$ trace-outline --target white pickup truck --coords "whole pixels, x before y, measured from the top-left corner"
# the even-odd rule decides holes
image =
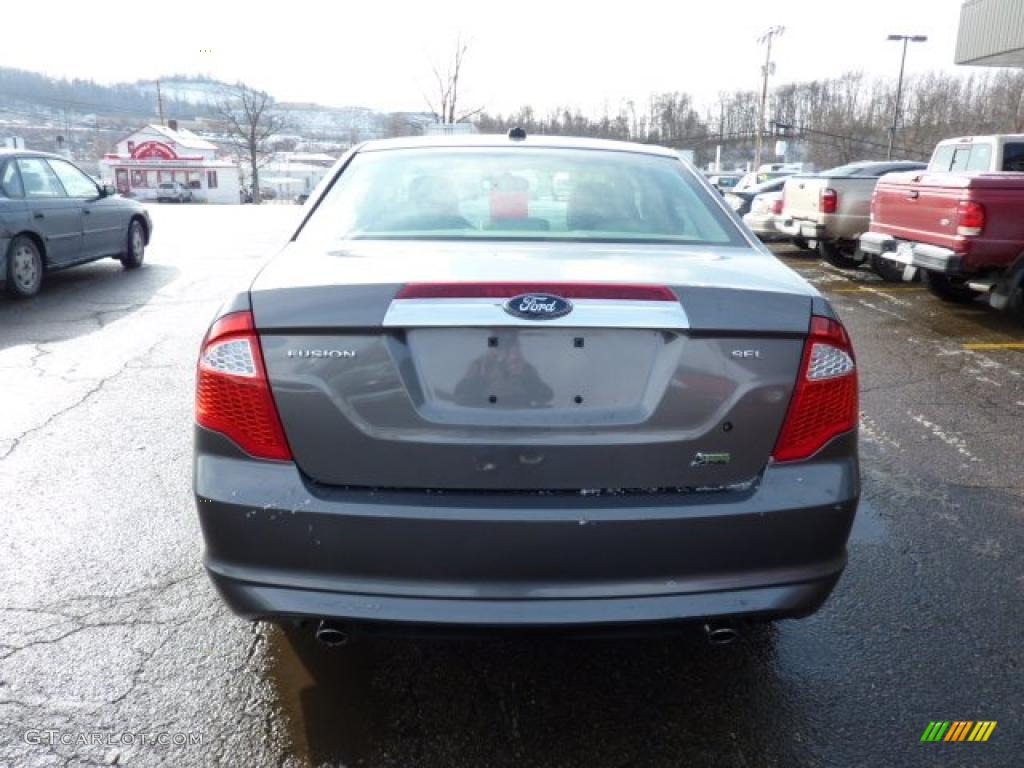
[[[941,141],[936,147],[928,166],[928,171],[975,172],[1024,172],[1024,134],[1005,134],[998,135],[958,137]]]
[[[775,219],[775,228],[803,248],[815,243],[823,259],[837,267],[855,268],[865,261],[865,255],[859,248],[858,237],[869,229],[871,199],[878,179],[889,173],[923,169],[927,166],[923,163],[906,161],[854,162],[816,174],[792,176],[785,184],[783,210]]]

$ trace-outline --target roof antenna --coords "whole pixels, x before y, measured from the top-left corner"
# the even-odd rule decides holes
[[[507,136],[510,140],[519,141],[525,140],[527,135],[525,130],[520,125],[509,129]]]

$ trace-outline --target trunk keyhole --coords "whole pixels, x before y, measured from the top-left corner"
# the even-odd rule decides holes
[[[490,395],[488,399],[490,403],[492,403],[493,404],[497,402],[497,397],[494,395]]]
[[[575,337],[573,342],[575,348],[584,348],[584,337]]]
[[[730,422],[725,422],[722,427],[724,432],[730,432],[733,428],[733,424]]]
[[[493,336],[492,336],[488,338],[488,346],[491,347],[497,347],[498,345],[498,338]]]
[[[579,395],[578,395],[574,397],[574,402],[577,404],[581,404],[583,401],[583,397]]]

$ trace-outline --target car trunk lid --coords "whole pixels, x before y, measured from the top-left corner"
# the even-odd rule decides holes
[[[719,487],[751,481],[767,462],[788,405],[810,316],[812,296],[786,269],[766,255],[738,248],[726,256],[699,249],[610,247],[571,244],[491,245],[486,253],[478,245],[395,243],[352,246],[337,254],[307,254],[302,270],[294,269],[301,250],[289,248],[257,279],[252,292],[253,310],[274,395],[296,463],[313,479],[327,484],[407,488],[541,491]],[[559,299],[573,305],[567,313],[539,321],[530,316],[531,305],[556,305]]]

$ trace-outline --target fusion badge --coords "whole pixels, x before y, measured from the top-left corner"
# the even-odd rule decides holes
[[[337,359],[344,358],[356,358],[356,351],[347,349],[289,349],[287,352],[287,357],[292,358],[333,358]]]

